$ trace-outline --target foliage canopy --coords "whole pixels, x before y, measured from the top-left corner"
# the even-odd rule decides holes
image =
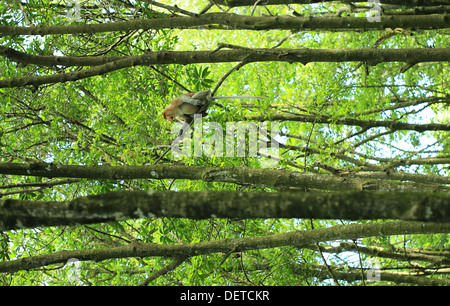
[[[370,2],[346,3],[326,1],[277,1],[277,5],[261,5],[262,1],[185,1],[177,7],[170,1],[0,1],[0,206],[0,282],[5,285],[372,285],[384,284],[447,285],[450,268],[450,189],[449,42],[448,1],[424,1],[421,7],[412,7],[410,1],[382,1],[381,19],[370,22],[379,12]],[[204,121],[204,134],[193,141],[205,148],[215,134],[207,129],[215,122],[225,129],[227,122],[268,122],[269,130],[279,124],[277,137],[263,137],[271,145],[278,144],[279,151],[259,150],[257,156],[207,156],[177,156],[168,151],[174,138],[173,123],[164,120],[161,115],[168,102],[187,90],[194,92],[213,88],[217,96],[242,95],[265,96],[264,100],[220,100],[221,106],[211,106]],[[381,275],[377,282],[369,282],[367,276],[371,270]],[[267,168],[268,153],[276,157],[272,169]]]

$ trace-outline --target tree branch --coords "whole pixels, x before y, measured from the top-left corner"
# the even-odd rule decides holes
[[[279,234],[257,237],[216,240],[189,244],[168,245],[160,244],[132,243],[127,245],[102,249],[92,249],[56,252],[52,254],[41,255],[0,262],[0,272],[11,272],[34,269],[52,264],[65,263],[72,258],[76,258],[81,261],[91,260],[100,261],[119,258],[161,256],[173,258],[175,256],[188,257],[216,253],[242,252],[244,251],[289,246],[301,247],[319,242],[362,238],[376,236],[383,236],[407,234],[425,234],[448,233],[450,229],[450,223],[428,223],[405,221],[344,225],[306,231],[302,230]]]
[[[449,20],[445,16],[433,15],[380,16],[380,22],[369,22],[366,17],[309,17],[277,16],[247,16],[225,13],[208,13],[186,17],[172,16],[168,17],[147,19],[136,19],[123,22],[118,22],[99,24],[83,24],[63,26],[46,26],[30,27],[0,26],[0,37],[23,35],[52,35],[75,34],[88,34],[118,31],[125,32],[135,30],[162,29],[181,29],[219,25],[224,29],[269,30],[295,30],[314,31],[321,30],[346,31],[354,29],[363,30],[383,30],[387,28],[405,28],[414,30],[419,29],[436,29],[449,27]],[[184,10],[183,14],[194,14]]]
[[[0,54],[12,60],[22,64],[31,64],[50,66],[95,66],[95,67],[78,71],[56,74],[48,76],[12,78],[0,80],[0,88],[17,87],[30,85],[36,87],[40,85],[61,82],[74,81],[104,74],[121,69],[136,66],[148,66],[158,64],[183,64],[231,62],[268,62],[275,61],[306,64],[312,62],[338,62],[363,61],[373,65],[383,62],[401,62],[414,63],[440,61],[450,61],[450,48],[420,49],[354,49],[338,50],[306,49],[252,49],[193,51],[163,51],[148,53],[139,56],[119,57],[114,56],[108,57],[74,57],[52,56],[33,56],[8,48],[0,47]]]
[[[345,192],[258,192],[216,191],[196,192],[182,191],[178,192],[166,191],[120,191],[83,197],[74,200],[61,202],[16,200],[0,200],[0,231],[38,227],[97,223],[151,217],[164,217],[202,219],[215,218],[304,218],[357,220],[392,219],[445,222],[450,222],[450,196],[446,193],[371,192],[367,191]]]

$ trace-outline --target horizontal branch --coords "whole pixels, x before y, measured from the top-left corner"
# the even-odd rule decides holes
[[[448,233],[450,229],[450,223],[426,223],[407,221],[397,221],[380,223],[343,225],[306,231],[302,230],[279,234],[257,237],[226,239],[187,244],[153,244],[136,241],[127,245],[109,248],[65,251],[61,251],[50,254],[41,255],[0,262],[0,272],[12,272],[33,269],[59,263],[64,264],[70,259],[75,258],[81,261],[91,260],[98,261],[120,258],[161,256],[166,257],[187,257],[217,253],[229,253],[288,246],[293,246],[299,248],[314,243],[338,240],[355,239],[376,236],[384,236],[408,234],[425,234]]]
[[[389,181],[390,177],[384,173],[384,178],[368,179],[352,178],[348,176],[339,176],[309,173],[303,173],[281,170],[246,168],[207,167],[201,166],[164,165],[116,166],[107,166],[60,165],[47,163],[24,164],[0,162],[0,174],[48,177],[80,178],[101,180],[106,179],[118,180],[129,179],[178,179],[201,180],[208,182],[221,182],[243,184],[248,184],[265,187],[278,188],[295,187],[305,189],[347,191],[375,191],[382,190],[386,191],[413,192],[449,192],[448,187],[431,183],[450,184],[450,178],[443,178],[437,182],[431,180],[428,175],[422,182],[430,182],[430,184],[404,183]],[[394,180],[403,180],[398,175]],[[409,176],[407,180],[414,180]]]
[[[407,28],[411,30],[422,29],[437,29],[450,27],[450,20],[448,16],[439,14],[431,15],[385,16],[380,16],[380,22],[371,22],[365,17],[304,17],[282,16],[246,16],[227,13],[208,13],[193,17],[177,16],[148,19],[137,19],[128,21],[98,24],[82,24],[59,26],[20,27],[0,25],[0,37],[23,35],[41,35],[88,34],[121,31],[160,29],[185,29],[198,27],[207,28],[212,25],[221,25],[223,29],[264,30],[277,30],[312,31],[317,30],[346,31],[354,29],[363,30],[383,30],[387,28]]]
[[[269,5],[292,4],[306,4],[319,3],[323,4],[325,2],[333,2],[336,0],[275,0],[265,1],[245,0],[214,0],[215,4],[225,5],[229,7],[251,6],[256,5]],[[385,0],[379,0],[379,3],[384,4],[411,6],[417,7],[420,6],[444,5],[448,4],[448,1],[442,0]],[[373,1],[358,1],[363,2],[378,3]]]
[[[241,48],[237,46],[232,50],[177,51],[166,51],[150,52],[142,55],[132,56],[53,56],[32,55],[7,47],[0,46],[0,55],[23,65],[31,64],[50,67],[59,65],[65,67],[78,66],[97,66],[115,62],[127,62],[130,67],[136,65],[175,64],[206,63],[231,62],[246,60],[254,62],[274,61],[299,62],[305,64],[311,62],[364,62],[375,65],[381,62],[398,62],[413,63],[450,60],[450,48],[437,48],[427,49],[423,48],[409,49],[375,49],[371,48],[363,49],[297,49]]]
[[[405,283],[407,284],[419,286],[441,286],[450,285],[450,280],[428,277],[425,275],[436,275],[440,273],[448,274],[444,268],[440,268],[428,269],[420,269],[420,272],[392,272],[384,270],[377,270],[378,277],[385,282],[397,284]],[[349,268],[344,271],[339,268],[333,269],[332,274],[323,266],[318,266],[314,269],[300,265],[297,265],[294,269],[294,273],[304,275],[303,273],[308,273],[308,275],[313,275],[321,280],[333,278],[343,280],[349,283],[360,280],[367,280],[366,276],[367,270],[362,270],[366,273],[361,273],[361,268]]]
[[[330,116],[324,115],[319,116],[298,114],[276,114],[272,115],[250,115],[245,117],[245,119],[255,121],[264,121],[268,120],[273,121],[292,121],[309,122],[327,124],[334,124],[358,126],[367,129],[375,127],[385,127],[392,131],[401,130],[410,130],[419,132],[443,130],[444,131],[450,131],[450,124],[441,124],[437,123],[421,124],[406,123],[392,120],[383,120],[379,121],[373,120],[366,120],[351,118],[334,118]]]
[[[426,183],[443,184],[450,184],[450,177],[446,176],[434,175],[428,175],[413,173],[409,173],[401,171],[397,172],[389,172],[390,173],[382,172],[356,172],[348,174],[348,176],[358,178],[364,179],[383,180],[389,180],[387,179],[393,180],[406,181]],[[448,192],[447,190],[442,192]]]
[[[116,258],[162,256],[167,257],[186,257],[210,254],[219,252],[224,253],[239,252],[257,249],[263,249],[286,246],[293,246],[300,247],[313,243],[337,240],[355,239],[380,235],[385,236],[407,234],[447,233],[450,229],[448,224],[442,224],[411,222],[399,221],[401,222],[392,222],[365,224],[356,224],[336,226],[329,228],[317,229],[310,231],[295,231],[287,233],[258,237],[229,239],[178,245],[150,244],[137,241],[128,245],[102,249],[95,249],[54,252],[56,253],[22,258],[15,260],[0,262],[0,272],[13,272],[26,269],[33,269],[59,263],[65,264],[70,258],[75,258],[81,261],[92,260],[99,261]]]
[[[16,87],[30,85],[36,87],[40,85],[61,82],[74,81],[95,76],[101,75],[121,69],[136,66],[146,66],[164,64],[183,64],[237,62],[270,62],[274,61],[306,64],[312,62],[363,62],[373,65],[383,62],[403,62],[412,65],[422,62],[450,61],[450,48],[418,49],[354,49],[332,50],[310,49],[247,49],[192,51],[163,51],[147,53],[139,56],[119,57],[95,57],[79,57],[81,58],[56,56],[52,58],[47,56],[41,58],[29,56],[14,50],[0,47],[0,54],[9,58],[14,61],[24,64],[72,66],[87,65],[95,65],[95,67],[78,71],[57,74],[46,76],[13,78],[0,80],[0,88]]]
[[[104,194],[82,197],[71,201],[59,202],[50,201],[0,200],[0,231],[24,228],[97,223],[140,218],[166,217],[200,219],[217,218],[304,218],[356,220],[391,219],[450,222],[450,196],[445,193],[409,193],[387,192],[258,192],[216,191],[199,192],[147,191],[118,191]]]

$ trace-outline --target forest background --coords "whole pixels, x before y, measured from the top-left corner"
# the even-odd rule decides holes
[[[439,285],[449,285],[450,261],[450,181],[449,50],[450,1],[378,1],[205,1],[33,1],[0,1],[0,281],[2,285]],[[207,146],[214,135],[207,122],[217,122],[225,128],[227,122],[262,122],[280,125],[275,138],[261,132],[257,135],[280,150],[259,148],[257,156],[231,157],[205,151],[201,157],[173,155],[171,149],[174,123],[164,120],[161,113],[173,98],[187,91],[195,91],[214,89],[214,95],[264,95],[264,100],[220,100],[222,107],[211,106],[204,121],[203,135],[193,141]]]

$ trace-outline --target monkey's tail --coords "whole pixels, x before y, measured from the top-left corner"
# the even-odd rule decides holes
[[[216,97],[212,97],[212,99],[216,100],[217,99],[256,99],[260,100],[265,99],[265,97],[253,96],[220,96]]]

